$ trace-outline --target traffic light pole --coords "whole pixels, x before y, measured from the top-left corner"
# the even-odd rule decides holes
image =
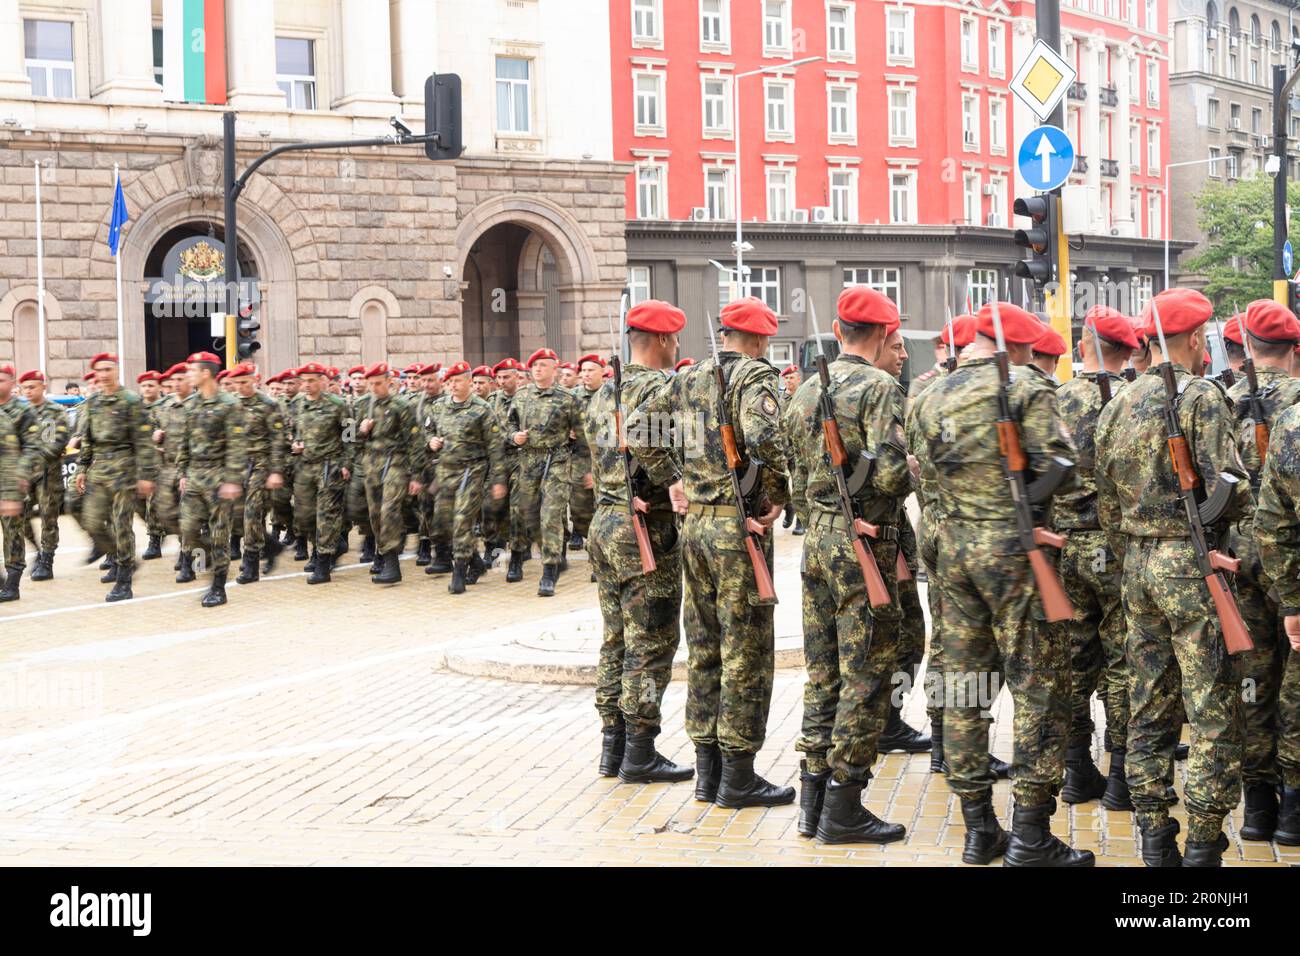
[[[1069,253],[1068,243],[1063,227],[1061,187],[1049,192],[1052,214],[1049,218],[1050,236],[1053,252],[1051,258],[1056,267],[1056,291],[1044,291],[1045,303],[1052,326],[1064,339],[1068,349],[1058,362],[1057,376],[1060,381],[1067,381],[1073,374],[1072,357],[1073,353]],[[1037,37],[1057,53],[1061,53],[1060,30],[1060,0],[1038,0],[1035,5]],[[1048,117],[1046,122],[1063,130],[1065,123],[1065,107],[1063,99]]]
[[[1289,276],[1284,268],[1283,249],[1288,238],[1287,207],[1287,185],[1288,171],[1287,154],[1289,113],[1288,102],[1291,91],[1300,75],[1300,70],[1295,71],[1288,78],[1286,65],[1274,65],[1273,71],[1273,155],[1277,163],[1277,168],[1274,178],[1273,209],[1274,255],[1273,278],[1273,296],[1276,301],[1290,307]]]

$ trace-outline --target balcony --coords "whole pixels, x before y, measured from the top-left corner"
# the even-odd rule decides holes
[[[1102,176],[1109,177],[1117,177],[1119,172],[1119,164],[1117,160],[1113,159],[1102,159],[1100,162],[1100,171]]]
[[[1117,88],[1113,86],[1108,86],[1100,88],[1099,95],[1100,102],[1102,106],[1111,107],[1117,106],[1119,100]]]
[[[1087,160],[1086,156],[1076,153],[1073,172],[1080,174],[1086,173],[1088,168]]]
[[[1086,101],[1087,97],[1087,88],[1086,84],[1076,81],[1070,85],[1067,91],[1067,97],[1072,100],[1082,101]]]

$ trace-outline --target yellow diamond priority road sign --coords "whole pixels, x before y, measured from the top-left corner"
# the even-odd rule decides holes
[[[1038,40],[1020,66],[1010,85],[1011,89],[1041,121],[1047,120],[1077,76],[1076,71],[1042,40]]]

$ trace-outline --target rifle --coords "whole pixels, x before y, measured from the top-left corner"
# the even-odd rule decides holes
[[[878,530],[860,517],[855,499],[849,489],[850,476],[848,472],[849,457],[840,434],[831,396],[828,365],[818,327],[814,305],[810,298],[809,307],[817,349],[816,361],[821,387],[818,404],[826,450],[835,480],[840,508],[862,575],[871,606],[880,607],[893,603],[867,539],[876,536]],[[864,485],[874,462],[874,457],[863,456],[854,470],[864,472],[858,486]]]
[[[1235,377],[1230,365],[1224,368],[1220,374],[1220,378],[1226,387],[1231,388],[1235,383]],[[1226,358],[1226,341],[1221,320],[1216,317],[1215,322],[1220,344]],[[1245,330],[1241,323],[1240,319],[1238,319],[1238,324],[1243,336],[1243,344],[1245,339]]]
[[[717,339],[712,326],[711,317],[706,314],[715,364],[714,371],[718,393],[717,413],[719,430],[745,544],[753,572],[760,601],[777,602],[771,574],[759,542],[759,536],[753,529],[745,488],[746,482],[751,492],[758,481],[758,467],[756,462],[750,462],[743,483],[740,471],[742,460],[739,454],[727,399],[727,378],[721,363]]]
[[[1129,363],[1124,370],[1123,374],[1126,381],[1130,383],[1136,380],[1137,376],[1137,372],[1130,359]]]
[[[636,507],[636,484],[634,480],[632,457],[628,449],[623,427],[622,392],[622,329],[626,328],[625,297],[620,304],[620,331],[615,352],[612,356],[615,437],[619,454],[622,460],[628,512],[637,544],[643,574],[654,572],[657,567],[644,515]]]
[[[1221,573],[1224,569],[1236,573],[1240,567],[1240,560],[1226,557],[1208,547],[1204,529],[1205,517],[1211,522],[1223,514],[1238,479],[1226,473],[1221,473],[1214,493],[1198,504],[1195,498],[1196,489],[1202,486],[1177,414],[1178,389],[1173,366],[1170,361],[1155,299],[1150,304],[1162,354],[1160,369],[1166,397],[1164,413],[1167,442],[1178,486],[1177,496],[1185,511],[1191,544],[1195,553],[1198,570],[1207,585],[1220,621],[1224,642],[1229,654],[1238,654],[1254,647],[1231,591]]]
[[[1026,484],[1025,472],[1028,466],[1028,457],[1022,446],[1019,424],[1012,415],[1010,400],[1010,369],[997,300],[990,300],[996,340],[996,361],[999,383],[997,429],[1004,476],[1007,480],[1014,506],[1019,542],[1029,560],[1047,620],[1053,622],[1072,619],[1074,609],[1054,568],[1040,548],[1044,544],[1060,549],[1065,541],[1063,536],[1034,525],[1031,510],[1031,501],[1046,500],[1074,466],[1063,459],[1053,459],[1054,470],[1035,483],[1037,495],[1032,496]]]
[[[1113,397],[1110,383],[1109,374],[1105,367],[1100,345],[1100,337],[1095,323],[1091,328],[1098,366],[1097,382],[1101,398],[1101,402],[1103,409]]]
[[[947,356],[945,360],[945,367],[948,373],[952,373],[957,367],[958,363],[953,320],[950,307],[947,311],[947,321],[948,341]]]
[[[1241,333],[1245,355],[1242,368],[1248,382],[1248,400],[1254,424],[1255,442],[1260,461],[1261,471],[1266,458],[1269,441],[1269,430],[1260,395],[1254,358],[1247,331],[1240,317],[1241,313],[1237,313],[1238,326]],[[1257,475],[1254,483],[1258,482]]]

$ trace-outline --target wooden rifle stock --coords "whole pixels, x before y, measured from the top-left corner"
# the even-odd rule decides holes
[[[912,575],[907,565],[906,559],[900,549],[897,554],[896,569],[896,580],[899,582],[907,581],[912,579]]]
[[[1027,457],[1021,446],[1017,425],[1013,420],[997,421],[996,425],[1001,455],[1006,459],[1008,469],[1013,472],[1022,472],[1026,470],[1028,463]]]
[[[734,470],[738,468],[741,460],[737,449],[734,428],[732,424],[728,423],[720,426],[720,433],[728,468]]]
[[[1219,618],[1225,646],[1230,656],[1253,650],[1254,646],[1231,591],[1227,586],[1220,574],[1216,571],[1205,578]]]
[[[822,421],[824,435],[828,452],[832,466],[838,468],[844,467],[847,463],[848,457],[839,432],[837,422],[831,417]]]
[[[1055,570],[1047,559],[1046,555],[1040,550],[1029,551],[1028,556],[1047,620],[1053,623],[1073,618],[1074,609]]]
[[[755,536],[747,531],[745,535],[745,544],[753,569],[757,589],[760,600],[770,600],[776,597],[771,575],[767,565],[765,556],[758,546]]]
[[[1266,459],[1268,446],[1270,438],[1268,427],[1265,423],[1257,421],[1254,428],[1255,436],[1255,441],[1262,469],[1262,467]]]
[[[643,575],[648,574],[656,570],[656,563],[646,523],[643,515],[633,509],[631,513],[631,519],[637,543]]]
[[[1181,489],[1185,492],[1189,492],[1200,485],[1200,478],[1192,462],[1185,436],[1181,435],[1168,437],[1168,446],[1170,451],[1173,467],[1179,481]]]

